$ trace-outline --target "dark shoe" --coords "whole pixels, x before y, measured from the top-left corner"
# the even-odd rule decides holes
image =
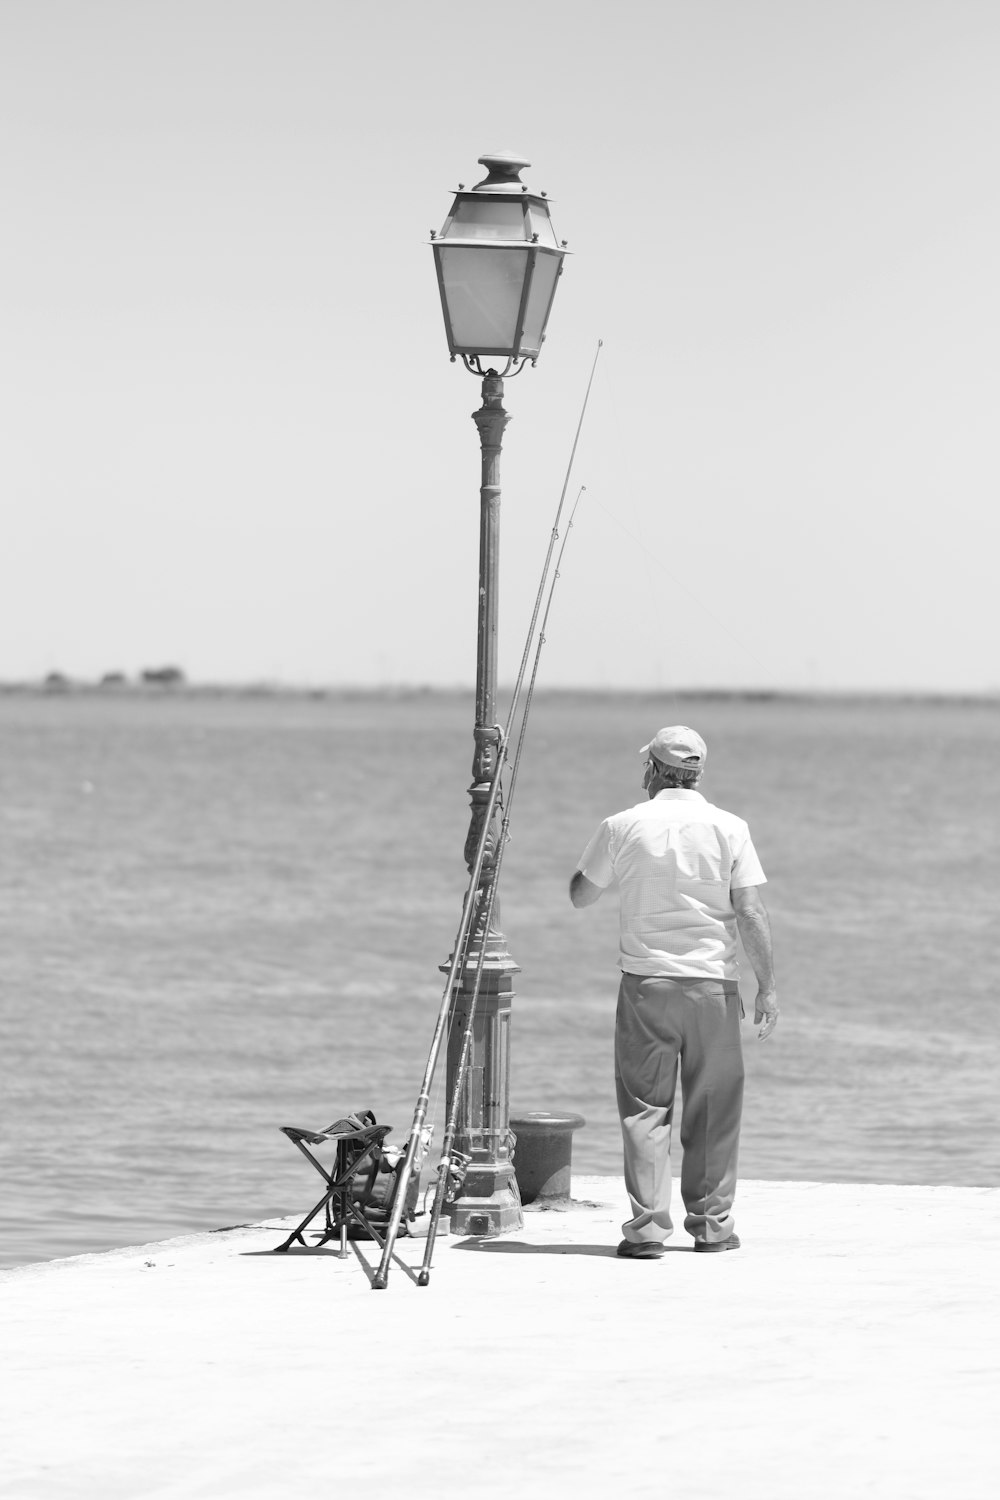
[[[735,1231],[727,1238],[717,1242],[696,1241],[694,1247],[696,1253],[718,1253],[740,1248],[741,1241]]]
[[[635,1242],[624,1238],[618,1246],[616,1252],[617,1256],[625,1258],[644,1259],[660,1258],[665,1252],[665,1246],[660,1242],[648,1240]]]

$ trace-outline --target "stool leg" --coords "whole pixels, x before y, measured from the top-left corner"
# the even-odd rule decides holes
[[[338,1254],[340,1259],[347,1259],[349,1255],[347,1244],[347,1223],[349,1215],[347,1209],[353,1184],[349,1180],[337,1196],[340,1221],[340,1246]],[[339,1142],[337,1147],[336,1170],[338,1179],[342,1176],[347,1167],[346,1142]]]
[[[274,1248],[278,1251],[287,1251],[297,1239],[303,1247],[307,1248],[304,1236],[304,1231],[329,1200],[325,1198],[320,1200],[310,1212],[292,1232],[286,1241]]]

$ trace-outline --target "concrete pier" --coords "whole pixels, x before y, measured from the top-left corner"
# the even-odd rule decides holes
[[[439,1240],[429,1288],[414,1285],[424,1242],[403,1239],[387,1291],[370,1294],[377,1247],[358,1243],[343,1262],[332,1248],[271,1254],[294,1219],[20,1268],[0,1276],[5,1436],[0,1455],[0,1495],[17,1500],[283,1500],[306,1491],[426,1500],[458,1492],[471,1455],[488,1494],[526,1500],[697,1495],[702,1500],[939,1500],[1000,1494],[996,1420],[1000,1398],[1000,1189],[744,1182],[736,1198],[741,1251],[697,1257],[682,1230],[658,1262],[624,1261],[614,1257],[627,1202],[619,1179],[575,1177],[568,1207],[525,1213],[524,1231],[489,1241]]]

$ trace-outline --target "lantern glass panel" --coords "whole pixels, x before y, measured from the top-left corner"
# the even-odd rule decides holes
[[[537,254],[534,271],[529,293],[520,348],[520,353],[529,355],[537,354],[540,350],[545,323],[552,299],[560,264],[560,256]]]
[[[523,249],[450,246],[441,241],[438,248],[444,293],[450,320],[453,346],[465,352],[489,352],[512,351],[528,257]]]
[[[538,243],[553,248],[558,248],[555,232],[546,207],[533,203],[530,207],[530,232],[538,235]]]
[[[526,239],[524,206],[518,201],[499,201],[464,199],[456,204],[446,238],[456,238],[492,240],[522,240]]]

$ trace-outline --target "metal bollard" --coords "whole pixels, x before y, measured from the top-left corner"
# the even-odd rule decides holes
[[[571,1179],[572,1132],[587,1123],[582,1115],[571,1113],[556,1114],[543,1111],[532,1111],[511,1120],[511,1128],[515,1134],[514,1170],[522,1202],[528,1204],[537,1201],[551,1203],[569,1200]]]

